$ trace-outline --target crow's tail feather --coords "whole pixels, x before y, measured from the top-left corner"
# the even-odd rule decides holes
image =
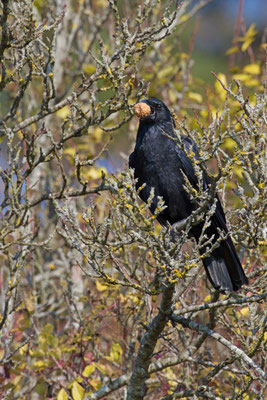
[[[214,250],[211,255],[203,259],[203,263],[208,277],[214,288],[218,290],[223,293],[228,293],[239,290],[243,284],[248,284],[248,280],[244,272],[233,243],[230,237],[220,243],[219,247]],[[205,254],[204,248],[200,253]]]

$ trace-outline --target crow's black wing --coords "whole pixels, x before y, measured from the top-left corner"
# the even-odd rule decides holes
[[[204,258],[203,261],[207,274],[214,287],[223,292],[228,292],[234,290],[239,290],[243,283],[247,284],[248,282],[243,270],[234,245],[230,236],[225,240],[221,241],[219,246],[214,250],[210,256]],[[216,195],[215,199],[217,199],[215,212],[211,217],[211,226],[205,231],[208,237],[214,236],[214,240],[219,239],[219,234],[218,229],[223,231],[226,235],[228,232],[225,215],[221,204],[218,195]],[[199,183],[194,171],[193,165],[182,149],[177,146],[177,151],[182,165],[182,169],[192,186],[197,189]],[[185,152],[193,151],[197,160],[199,157],[198,149],[196,145],[190,138],[187,137],[183,139]],[[211,182],[208,176],[203,171],[203,187],[206,191]],[[192,228],[196,238],[200,235],[200,231],[198,227]],[[204,254],[207,248],[203,248],[200,253]]]
[[[133,170],[134,166],[134,153],[132,152],[129,157],[129,168],[132,168]]]
[[[197,189],[199,183],[197,178],[192,164],[190,160],[185,153],[180,147],[176,146],[176,150],[180,159],[183,171],[192,186]],[[224,212],[219,199],[217,193],[215,197],[217,200],[217,204],[215,213],[217,222],[217,226],[221,228],[227,233],[226,221]],[[183,141],[183,147],[188,154],[191,150],[195,154],[195,158],[199,160],[199,151],[197,146],[190,137],[181,136],[181,140]],[[207,174],[203,171],[203,189],[206,190],[211,183],[211,181]]]
[[[191,160],[187,157],[186,153],[193,152],[194,153],[194,156],[198,160],[199,159],[199,151],[197,145],[189,137],[181,136],[181,141],[184,147],[184,150],[177,145],[176,145],[176,151],[181,162],[182,170],[187,177],[192,186],[197,189],[198,188],[198,183],[199,183],[194,170]],[[207,176],[207,174],[203,173],[203,189],[206,190],[211,182],[210,181],[209,177]],[[187,152],[185,153],[184,150]]]

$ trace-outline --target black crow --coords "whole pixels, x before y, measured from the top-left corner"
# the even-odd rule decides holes
[[[164,226],[168,222],[172,225],[190,216],[193,210],[197,208],[196,204],[191,199],[185,188],[184,173],[191,185],[198,189],[198,181],[192,164],[186,153],[193,151],[194,156],[198,158],[198,150],[196,145],[189,137],[179,136],[183,142],[182,148],[171,138],[175,138],[175,125],[174,120],[169,110],[163,102],[155,98],[151,98],[138,103],[135,107],[135,113],[140,119],[135,148],[129,159],[129,166],[134,169],[134,175],[137,180],[137,188],[145,184],[144,188],[140,192],[140,198],[147,203],[152,188],[154,188],[154,196],[151,206],[152,214],[157,206],[157,197],[161,195],[167,207],[158,215],[159,222]],[[231,238],[228,235],[227,239],[221,240],[218,247],[212,251],[210,255],[203,258],[203,263],[208,277],[214,288],[223,293],[227,293],[239,290],[243,284],[247,284],[248,280],[244,272]],[[210,220],[210,226],[205,230],[205,234],[209,239],[214,235],[213,243],[220,237],[218,229],[227,235],[226,219],[218,196],[216,196],[217,202],[215,211]],[[190,233],[198,241],[203,228],[203,222],[191,227]],[[203,172],[203,179],[204,189],[208,189],[210,184],[210,178]],[[202,248],[201,253],[205,253],[208,248]]]

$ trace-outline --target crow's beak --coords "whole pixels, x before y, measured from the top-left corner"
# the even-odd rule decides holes
[[[148,121],[153,121],[155,118],[155,109],[150,101],[145,99],[143,100],[142,100],[134,106],[134,111],[138,118]]]
[[[133,109],[135,114],[138,118],[143,119],[147,117],[151,114],[151,108],[147,101],[145,100],[135,104],[135,105]]]

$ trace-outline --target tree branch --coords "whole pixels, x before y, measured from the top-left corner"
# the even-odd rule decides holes
[[[255,370],[255,371],[262,379],[267,380],[267,374],[243,351],[219,334],[205,326],[197,323],[189,319],[177,315],[171,314],[171,320],[180,324],[189,329],[194,330],[200,333],[203,333],[213,338],[220,343],[229,349],[231,353],[233,353],[241,359],[251,368]]]
[[[171,311],[172,302],[175,286],[172,284],[165,287],[163,291],[161,303],[159,311],[155,318],[151,322],[145,334],[142,339],[140,347],[136,358],[134,364],[127,397],[127,400],[141,400],[145,396],[146,390],[146,386],[145,381],[148,376],[148,371],[149,367],[156,343],[166,324],[169,318],[169,315]]]
[[[190,306],[186,308],[182,309],[179,309],[174,311],[174,315],[181,315],[193,312],[206,310],[207,309],[211,309],[215,308],[226,307],[234,305],[240,306],[241,305],[249,303],[258,302],[266,298],[267,296],[267,292],[265,292],[265,293],[253,296],[240,298],[232,298],[220,301],[213,303],[209,303],[198,305]]]

